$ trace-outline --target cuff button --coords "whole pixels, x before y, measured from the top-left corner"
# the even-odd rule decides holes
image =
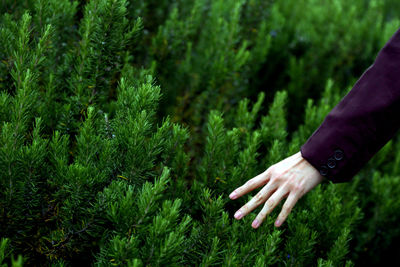
[[[334,157],[336,160],[340,160],[343,159],[344,154],[342,150],[338,149],[334,151]]]
[[[336,165],[336,160],[335,159],[331,157],[332,158],[329,158],[327,162],[327,166],[330,168],[334,168]]]
[[[327,175],[328,171],[328,169],[326,165],[322,165],[320,168],[320,170],[319,170],[321,175],[323,176]]]

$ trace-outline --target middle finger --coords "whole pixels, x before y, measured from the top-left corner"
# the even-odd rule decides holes
[[[256,228],[264,219],[267,215],[271,213],[274,208],[278,205],[280,201],[288,195],[289,191],[287,187],[283,186],[282,186],[277,190],[276,190],[272,196],[266,201],[264,206],[258,215],[253,223],[253,224]],[[287,206],[286,204],[285,209],[287,209],[286,206]],[[289,200],[292,201],[292,199]],[[292,202],[287,202],[290,203]]]
[[[263,187],[254,197],[237,211],[234,216],[237,220],[242,218],[266,200],[274,191],[278,186],[276,183],[269,183]]]

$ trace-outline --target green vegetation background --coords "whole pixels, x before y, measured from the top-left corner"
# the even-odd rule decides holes
[[[282,201],[256,231],[250,225],[261,206],[238,222],[232,214],[250,199],[253,193],[234,201],[227,197],[231,191],[277,162],[295,153],[374,60],[378,52],[400,26],[400,2],[393,0],[287,0],[283,1],[263,0],[138,0],[134,1],[114,0],[70,1],[64,0],[4,0],[0,5],[0,266],[331,266],[376,265],[396,261],[396,249],[400,236],[400,144],[398,134],[347,184],[320,184],[300,200],[282,226],[276,229],[273,223],[280,211]]]

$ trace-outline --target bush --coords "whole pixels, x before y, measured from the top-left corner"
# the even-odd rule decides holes
[[[399,216],[392,207],[398,207],[400,145],[396,136],[347,184],[322,183],[300,200],[283,226],[275,228],[273,223],[281,208],[280,203],[257,230],[248,231],[258,209],[239,221],[233,219],[233,212],[252,198],[250,194],[234,202],[228,199],[228,193],[277,162],[295,153],[373,60],[379,50],[400,24],[394,9],[399,7],[395,2],[366,0],[321,2],[312,0],[292,1],[227,0],[157,1],[95,0],[85,2],[59,0],[5,1],[1,4],[0,53],[2,59],[0,65],[0,265],[5,266],[35,265],[70,266],[78,264],[102,266],[145,266],[210,265],[249,266],[288,265],[351,266],[357,263],[378,261],[399,234],[396,223]]]

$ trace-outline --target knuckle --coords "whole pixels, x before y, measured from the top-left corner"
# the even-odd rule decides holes
[[[274,175],[271,175],[270,182],[272,183],[276,183],[278,181],[278,177],[280,176],[276,175],[272,174]]]
[[[245,205],[241,208],[240,207],[240,211],[244,214],[247,214],[248,209],[248,205],[247,204]]]
[[[255,180],[252,179],[248,180],[245,184],[246,187],[252,187],[254,185],[254,181]]]
[[[304,191],[304,186],[301,184],[297,183],[293,185],[292,188],[295,192],[302,194]]]
[[[274,172],[275,168],[275,165],[272,165],[268,168],[267,168],[266,172],[269,176],[270,175]]]
[[[284,214],[279,214],[278,217],[278,218],[282,223],[285,219],[286,221],[287,216]]]
[[[284,178],[282,174],[278,174],[274,176],[272,180],[273,180],[274,183],[279,183],[279,184],[283,182],[284,182]]]
[[[282,209],[282,214],[281,212],[282,217],[286,217],[290,212],[291,211],[291,207],[287,206],[285,208],[285,205]]]
[[[303,188],[300,184],[294,184],[292,187],[293,190],[299,192],[300,192],[304,189]]]
[[[254,196],[254,200],[256,204],[260,204],[261,203],[263,198],[261,194],[259,193]]]
[[[270,200],[267,201],[267,205],[268,209],[270,209],[274,207],[275,205],[275,201],[270,199]]]
[[[241,193],[241,187],[237,188],[231,193],[234,193],[239,196]]]
[[[280,173],[274,168],[271,172],[271,178],[276,178],[280,176]]]
[[[259,221],[263,221],[267,214],[265,214],[267,213],[263,211],[259,213],[257,217],[257,218]]]

